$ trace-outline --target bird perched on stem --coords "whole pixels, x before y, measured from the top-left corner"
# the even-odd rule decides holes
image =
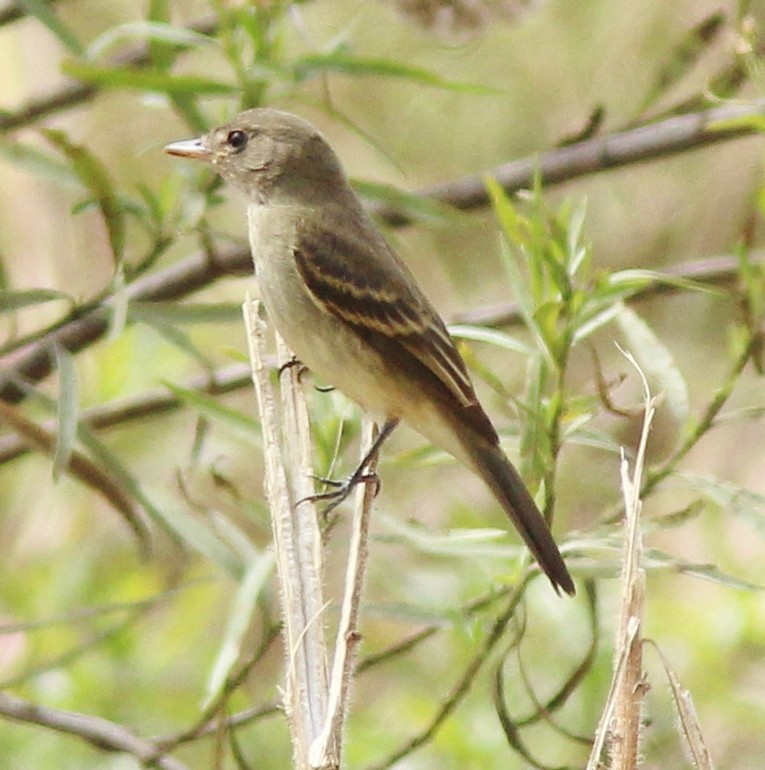
[[[497,433],[476,397],[468,372],[443,323],[409,271],[376,228],[349,183],[336,155],[318,129],[291,113],[266,108],[250,109],[198,139],[172,143],[165,148],[169,154],[206,161],[246,198],[250,244],[263,301],[270,319],[299,360],[364,408],[383,424],[373,454],[401,419],[483,478],[525,541],[555,589],[574,595],[574,584],[543,516],[500,446]],[[363,479],[364,462],[352,479]]]

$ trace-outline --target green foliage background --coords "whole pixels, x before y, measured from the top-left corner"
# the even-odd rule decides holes
[[[475,28],[427,29],[386,2],[319,1],[296,3],[22,1],[0,10],[0,144],[1,374],[9,375],[26,350],[90,310],[108,319],[109,333],[78,352],[46,346],[57,372],[24,388],[24,398],[8,406],[0,446],[0,690],[43,706],[111,720],[190,767],[287,767],[290,741],[275,704],[283,667],[274,587],[248,594],[244,576],[269,548],[270,528],[261,488],[260,437],[243,362],[246,348],[238,303],[257,286],[243,262],[179,300],[133,302],[134,281],[168,280],[168,271],[195,253],[207,258],[246,252],[242,206],[206,171],[164,156],[163,144],[198,134],[248,106],[269,104],[298,112],[320,125],[372,206],[394,205],[415,219],[411,226],[386,231],[446,318],[464,322],[455,332],[509,451],[555,516],[554,528],[581,588],[577,600],[560,599],[538,578],[447,720],[397,768],[529,767],[503,731],[493,701],[497,677],[503,681],[506,708],[516,721],[536,712],[534,697],[546,704],[582,666],[550,723],[537,717],[520,731],[522,745],[541,766],[583,767],[608,688],[619,597],[619,444],[634,449],[641,421],[639,381],[613,341],[634,352],[662,401],[651,442],[649,482],[644,508],[648,591],[646,629],[693,696],[707,744],[719,767],[758,768],[765,753],[763,550],[765,474],[759,344],[763,321],[761,112],[743,136],[508,198],[492,187],[492,203],[463,213],[399,194],[476,173],[579,137],[599,110],[598,134],[761,94],[761,7],[754,3],[549,1],[512,23],[499,4],[482,6]],[[347,766],[374,769],[429,726],[472,659],[480,654],[524,567],[517,543],[481,483],[403,429],[386,449],[375,517],[361,657],[347,739]],[[77,737],[11,719],[0,700],[0,749],[4,768],[126,768],[143,766],[139,753],[112,754]],[[647,648],[646,767],[687,767],[661,660]],[[359,414],[338,394],[310,393],[319,468],[345,473],[353,464]],[[143,407],[142,416],[99,429],[81,420],[94,406],[112,408],[126,398]],[[689,275],[719,256],[728,270],[719,281],[667,282],[633,300],[659,274]],[[211,702],[242,724],[198,737],[187,736]],[[47,425],[54,444],[16,457],[12,448],[37,425]],[[239,654],[223,696],[214,674],[222,649],[234,644]],[[329,592],[342,580],[343,522],[333,531]],[[106,475],[84,483],[65,470],[74,450]],[[223,368],[237,375],[228,393],[209,395],[198,385]],[[491,309],[517,300],[523,318],[498,324]],[[427,638],[379,662],[370,658],[420,634]],[[241,640],[231,630],[245,605],[253,615]],[[150,411],[149,397],[175,397],[173,408]],[[110,484],[124,496],[120,511],[103,496]],[[144,554],[133,527],[148,528],[151,551]],[[491,321],[482,332],[473,323],[479,310]],[[693,32],[719,10],[702,37]]]

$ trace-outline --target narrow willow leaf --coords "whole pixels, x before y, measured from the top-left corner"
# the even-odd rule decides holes
[[[74,449],[70,454],[66,470],[73,476],[102,496],[116,511],[120,513],[134,532],[137,538],[142,551],[148,553],[148,532],[146,527],[144,513],[119,480],[85,454]],[[32,446],[52,457],[56,446],[56,436],[35,422],[25,417],[21,411],[0,400],[0,417],[7,423]],[[38,391],[30,390],[29,395],[42,402],[47,409],[56,410],[56,402]]]
[[[484,327],[462,324],[451,324],[448,328],[451,335],[456,338],[487,343],[496,347],[521,353],[528,356],[533,355],[534,351],[531,347],[520,341],[516,338],[504,332],[494,329]]]
[[[207,370],[212,371],[214,368],[211,362],[207,357],[193,341],[187,333],[171,324],[152,319],[146,319],[145,323],[151,328],[155,330],[162,338],[197,361]]]
[[[72,30],[60,20],[53,10],[50,3],[42,0],[17,0],[17,4],[24,8],[29,15],[34,17],[49,29],[56,37],[73,55],[80,56],[83,52],[83,46]]]
[[[673,85],[686,75],[716,38],[719,32],[724,28],[725,14],[721,12],[715,12],[705,18],[688,32],[674,49],[668,62],[660,72],[656,84],[647,99],[649,104],[660,97]]]
[[[86,58],[92,61],[102,57],[109,49],[126,40],[150,41],[156,43],[168,44],[177,47],[188,47],[213,44],[212,38],[187,28],[175,26],[166,23],[147,21],[127,23],[109,28],[106,32],[91,42],[86,51]]]
[[[240,303],[227,302],[211,303],[177,302],[130,302],[128,313],[131,320],[136,321],[140,320],[149,323],[180,324],[189,324],[219,322],[234,323],[241,323],[242,312]]]
[[[112,285],[112,292],[109,301],[110,310],[108,339],[115,339],[122,333],[126,326],[128,317],[128,310],[129,302],[123,264],[119,264],[113,278]]]
[[[79,420],[79,392],[77,375],[72,355],[59,345],[55,345],[54,350],[56,365],[59,376],[59,392],[57,414],[58,429],[53,457],[53,478],[57,480],[60,474],[68,465],[77,436]]]
[[[22,169],[41,178],[47,182],[53,183],[64,189],[80,193],[86,189],[80,177],[72,170],[71,166],[31,146],[18,142],[0,141],[0,157]]]
[[[596,331],[609,323],[619,314],[620,310],[619,303],[609,303],[601,310],[596,312],[584,321],[580,321],[573,334],[572,341],[575,344],[580,342],[586,339]]]
[[[676,482],[703,494],[721,508],[734,514],[746,516],[761,530],[765,530],[765,495],[739,485],[710,476],[684,472],[675,474],[673,478]]]
[[[259,422],[250,416],[223,404],[215,397],[196,391],[177,386],[168,382],[162,383],[181,401],[198,412],[201,416],[230,428],[248,440],[259,439],[261,435]]]
[[[359,57],[343,53],[334,52],[326,54],[313,54],[297,60],[292,67],[295,79],[299,82],[327,72],[333,72],[356,76],[367,75],[399,78],[432,87],[477,95],[495,95],[503,93],[500,89],[488,87],[484,85],[459,82],[447,79],[423,68],[407,65],[395,60]]]
[[[66,294],[55,290],[42,289],[18,290],[0,290],[0,312],[16,310],[56,300],[65,300],[72,308],[75,304],[73,298]]]
[[[705,580],[730,588],[750,591],[755,590],[760,591],[765,590],[765,586],[742,579],[723,571],[715,565],[711,564],[695,565],[683,564],[679,570],[684,574],[699,577]]]
[[[81,425],[78,434],[80,440],[122,484],[141,505],[152,519],[178,540],[205,557],[231,575],[237,578],[242,575],[242,562],[229,546],[223,543],[213,529],[201,522],[187,508],[181,508],[171,501],[159,506],[145,493],[141,484],[127,469],[117,457],[96,436]]]
[[[353,179],[352,184],[357,193],[368,200],[380,202],[393,207],[404,215],[416,221],[427,221],[444,222],[453,221],[456,213],[454,209],[447,205],[436,200],[402,190],[396,186]]]
[[[119,508],[124,511],[131,505],[136,508],[136,503],[159,525],[175,538],[201,554],[238,580],[244,571],[242,561],[234,551],[222,541],[214,530],[200,521],[186,509],[181,509],[173,503],[158,505],[146,494],[141,484],[129,471],[115,454],[91,431],[81,422],[77,434],[79,440],[109,473],[114,485],[119,487],[120,494],[131,499]],[[144,545],[146,535],[142,519],[137,519],[133,516],[129,520]],[[33,396],[47,408],[54,411],[57,404],[51,399],[38,391]]]
[[[519,220],[504,190],[494,179],[487,178],[486,183],[494,211],[499,220],[505,236],[500,242],[500,252],[513,294],[526,326],[532,333],[536,339],[539,347],[544,353],[551,365],[555,366],[554,358],[546,343],[545,338],[535,319],[535,309],[533,299],[527,288],[518,265],[518,261],[513,253],[510,245],[518,234]]]
[[[112,179],[104,164],[84,146],[72,143],[63,131],[52,129],[42,129],[42,134],[70,160],[73,169],[84,185],[92,194],[100,209],[107,230],[115,264],[122,262],[125,234],[124,217]]]
[[[258,599],[262,593],[275,567],[275,554],[270,550],[257,555],[248,568],[235,594],[223,640],[211,670],[202,707],[205,710],[223,690],[230,674],[240,656],[246,633],[249,628]]]
[[[523,552],[521,546],[511,543],[508,530],[489,528],[468,528],[452,529],[445,533],[430,531],[420,526],[407,523],[393,516],[381,515],[380,519],[385,529],[387,537],[393,538],[398,542],[404,542],[423,553],[453,556],[488,557],[501,559],[516,558]]]
[[[679,276],[675,276],[652,270],[644,269],[626,269],[609,274],[607,282],[609,286],[633,293],[644,289],[651,285],[656,284],[671,286],[687,291],[699,292],[719,295],[724,294],[721,290],[708,284]]]
[[[658,645],[654,645],[661,659],[670,684],[678,717],[680,733],[691,762],[696,770],[714,770],[712,759],[702,733],[694,703],[690,692],[683,687],[677,674],[665,657]]]
[[[104,67],[72,61],[62,63],[62,71],[69,76],[89,84],[111,88],[123,87],[164,93],[169,95],[182,94],[194,96],[215,94],[230,95],[238,93],[239,86],[200,76],[188,75],[172,75],[162,72],[143,69],[129,69],[117,67]]]
[[[654,390],[662,393],[666,404],[679,423],[683,424],[687,421],[690,410],[690,401],[687,384],[668,349],[663,345],[650,327],[638,315],[635,311],[625,305],[621,304],[615,320],[624,335],[627,349],[634,357]]]

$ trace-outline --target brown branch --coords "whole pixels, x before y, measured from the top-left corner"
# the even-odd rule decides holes
[[[107,300],[95,308],[79,317],[74,317],[51,330],[43,337],[29,344],[24,350],[14,351],[0,359],[0,400],[15,402],[23,399],[26,395],[21,383],[39,382],[53,370],[52,347],[57,344],[71,352],[77,352],[103,337],[108,329],[111,301]],[[223,247],[213,255],[201,251],[165,269],[138,279],[127,288],[127,301],[157,302],[180,299],[215,282],[220,278],[251,271],[251,258],[246,247]]]
[[[183,400],[165,388],[161,387],[140,394],[81,410],[79,423],[91,429],[102,429],[172,411],[181,406]],[[196,377],[183,384],[184,389],[210,395],[219,395],[228,393],[251,384],[250,369],[244,364],[236,364]],[[29,444],[16,434],[7,434],[0,437],[0,465],[9,462],[30,451]],[[53,432],[56,428],[56,420],[47,420],[39,425],[44,431]]]
[[[487,205],[486,176],[494,177],[509,194],[533,187],[535,175],[539,173],[543,185],[548,186],[595,173],[700,148],[710,144],[759,133],[755,119],[765,116],[765,98],[743,103],[734,103],[701,111],[672,117],[643,126],[596,137],[510,162],[478,174],[471,174],[455,180],[421,189],[417,194],[463,210],[478,208]],[[402,226],[411,222],[411,217],[388,205],[378,205],[371,210],[391,226]]]
[[[76,736],[98,749],[115,752],[123,752],[134,756],[141,762],[155,761],[155,766],[165,770],[188,770],[186,765],[170,756],[157,757],[157,747],[152,743],[141,738],[122,725],[98,717],[41,706],[14,696],[6,692],[0,692],[0,714],[10,719],[38,725],[61,732]]]
[[[52,93],[32,99],[13,112],[0,112],[0,135],[32,124],[40,119],[64,109],[77,107],[93,99],[101,90],[98,86],[73,81],[69,81]],[[108,61],[108,66],[130,68],[141,67],[150,62],[150,50],[148,44],[141,44],[121,52]],[[211,34],[217,29],[217,18],[208,16],[188,25],[188,29],[204,34]],[[6,14],[13,14],[13,6],[7,10]]]
[[[508,625],[514,616],[519,604],[523,597],[527,584],[533,573],[528,571],[521,582],[514,588],[507,606],[493,624],[489,633],[482,643],[477,654],[471,659],[454,684],[451,690],[429,722],[422,730],[403,742],[382,760],[369,766],[366,770],[386,770],[421,747],[433,738],[444,722],[464,699],[480,670],[487,661],[492,650],[502,639]]]
[[[670,265],[663,268],[662,274],[673,280],[691,281],[701,285],[710,287],[728,284],[736,280],[740,265],[738,257],[726,255],[687,262],[677,265]],[[516,325],[523,321],[519,306],[514,302],[505,302],[455,314],[452,323],[463,323],[495,327]],[[641,300],[660,295],[672,295],[688,290],[684,286],[657,278],[647,279],[643,288],[636,289],[630,297],[632,301]],[[759,265],[765,263],[765,252],[752,254],[752,264]]]
[[[77,449],[73,449],[64,468],[66,472],[102,496],[115,510],[121,514],[135,534],[143,551],[148,554],[150,541],[146,515],[141,507],[114,476]],[[16,408],[0,401],[0,421],[9,424],[22,442],[50,456],[56,452],[56,435],[25,416]]]
[[[27,16],[27,9],[19,2],[10,2],[1,9],[0,10],[0,27],[14,22]],[[52,5],[58,0],[47,0],[48,5]]]

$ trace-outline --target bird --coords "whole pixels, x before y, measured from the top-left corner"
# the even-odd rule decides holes
[[[319,130],[298,115],[265,107],[249,109],[199,138],[173,142],[164,148],[170,155],[206,162],[245,199],[249,240],[261,297],[270,320],[301,363],[359,405],[383,426],[373,449],[377,449],[401,420],[477,474],[484,481],[522,537],[555,590],[575,595],[575,585],[545,520],[518,473],[502,449],[495,428],[479,402],[465,364],[444,323],[404,263],[379,231],[352,187],[336,153]]]

